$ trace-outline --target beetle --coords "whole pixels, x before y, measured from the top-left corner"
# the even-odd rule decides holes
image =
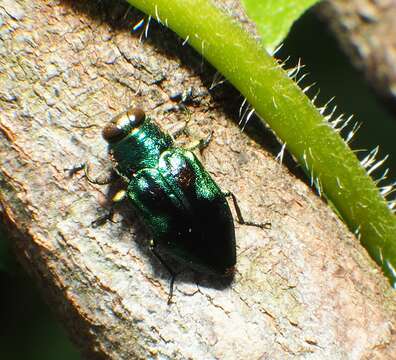
[[[127,111],[115,117],[103,130],[102,134],[108,145],[115,172],[123,179],[128,189],[117,200],[126,197],[138,211],[153,237],[149,248],[172,275],[168,303],[172,297],[175,274],[159,254],[158,249],[196,271],[219,276],[232,277],[235,271],[236,257],[235,229],[232,215],[226,197],[231,196],[235,205],[238,221],[244,224],[263,227],[263,225],[244,221],[234,195],[230,193],[223,193],[192,151],[174,145],[172,137],[162,131],[151,118],[146,116],[141,108],[129,108]],[[86,167],[86,176],[91,181],[89,176]]]

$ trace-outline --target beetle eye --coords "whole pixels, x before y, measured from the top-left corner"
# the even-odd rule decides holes
[[[144,111],[140,108],[131,108],[133,109],[129,109],[126,113],[126,117],[128,118],[129,122],[129,123],[132,127],[136,127],[140,125],[145,119],[146,116]]]
[[[109,123],[103,130],[102,135],[105,140],[110,143],[113,142],[115,142],[122,139],[124,136],[124,131],[112,123]]]
[[[104,138],[107,142],[112,143],[116,142],[120,140],[128,134],[130,130],[138,127],[145,119],[145,114],[143,110],[139,108],[131,108],[125,112],[115,117],[110,124],[105,127],[102,134]]]

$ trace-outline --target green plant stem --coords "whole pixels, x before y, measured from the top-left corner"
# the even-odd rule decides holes
[[[279,66],[271,56],[230,18],[206,0],[128,0],[130,4],[148,14],[177,33],[181,38],[185,39],[232,83],[255,109],[299,162],[309,176],[320,184],[325,195],[334,205],[352,231],[356,232],[371,255],[382,267],[395,288],[396,281],[396,217],[389,209],[375,184],[342,138],[332,129],[309,99]]]

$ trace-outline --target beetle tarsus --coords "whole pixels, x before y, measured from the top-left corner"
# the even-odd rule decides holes
[[[176,274],[174,273],[172,274],[171,275],[170,283],[169,287],[170,286],[168,298],[167,303],[169,306],[172,302],[173,293],[174,283],[176,278]]]
[[[243,216],[236,197],[232,192],[229,191],[224,193],[225,198],[226,197],[231,197],[234,205],[235,211],[236,209],[237,221],[242,225],[253,226],[258,227],[262,229],[270,229],[271,227],[271,223],[269,222],[262,223],[258,223],[251,221],[246,221]]]
[[[165,268],[169,273],[171,277],[170,279],[169,288],[169,293],[168,297],[167,304],[170,305],[172,300],[173,294],[174,284],[177,274],[166,262],[157,251],[153,243],[150,247],[150,249],[154,255],[158,260]]]
[[[109,211],[104,215],[91,222],[91,226],[94,228],[96,228],[103,225],[108,221],[109,221],[113,222],[114,210],[114,209],[112,206]]]
[[[85,163],[81,163],[81,164],[76,165],[71,168],[64,168],[63,170],[66,172],[68,172],[68,176],[71,177],[73,176],[85,168]]]
[[[201,151],[207,147],[210,143],[212,139],[213,133],[213,131],[211,131],[207,137],[200,140],[198,145],[198,149]]]

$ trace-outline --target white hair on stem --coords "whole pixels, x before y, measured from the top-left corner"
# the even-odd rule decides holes
[[[270,54],[273,58],[276,54],[277,53],[278,53],[281,48],[282,48],[284,44],[282,43],[280,43],[275,49],[270,52]]]
[[[132,31],[136,31],[141,28],[145,21],[145,19],[143,18],[135,24],[132,29]]]
[[[277,155],[275,159],[277,162],[278,160],[281,165],[283,161],[283,160],[286,147],[286,142],[282,145],[281,149]]]
[[[213,77],[212,83],[210,87],[209,86],[209,90],[211,90],[227,81],[219,72],[216,72]]]

